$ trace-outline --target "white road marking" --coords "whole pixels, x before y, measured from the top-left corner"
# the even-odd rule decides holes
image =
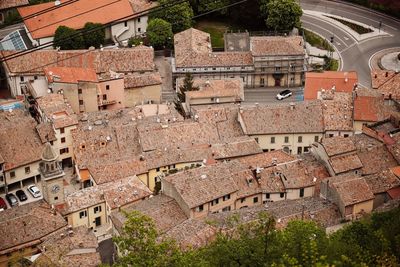
[[[339,46],[341,46],[341,43],[337,42],[336,44]]]
[[[331,33],[331,31],[327,30],[327,29],[317,25],[313,24],[309,22],[306,22],[306,24],[309,24],[313,26],[321,29],[329,33]],[[339,41],[345,45],[347,47],[346,43],[340,38],[336,35],[333,37],[339,39]],[[355,41],[357,42],[356,39]]]
[[[344,37],[344,38],[347,42],[349,39],[348,37]]]

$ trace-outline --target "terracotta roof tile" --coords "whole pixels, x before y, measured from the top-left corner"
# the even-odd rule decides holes
[[[323,109],[324,123],[324,131],[353,131],[353,113],[352,98],[351,94],[340,92],[331,92],[328,97],[328,94],[322,94]]]
[[[54,82],[67,83],[78,83],[78,81],[83,81],[96,82],[98,81],[96,73],[94,69],[88,68],[61,67],[45,67],[44,70],[47,80],[50,83]]]
[[[135,88],[139,87],[155,85],[159,85],[162,83],[160,74],[157,72],[153,73],[141,74],[129,75],[125,75],[124,78],[124,83],[125,89]]]
[[[194,84],[192,84],[200,89],[197,91],[189,91],[185,92],[187,101],[189,101],[193,99],[226,97],[234,97],[236,101],[244,101],[244,94],[243,83],[241,79],[234,79],[214,80],[198,79],[194,79]],[[178,89],[183,82],[183,78],[177,80],[177,85]]]
[[[334,187],[338,193],[339,196],[344,205],[347,206],[355,204],[373,199],[374,197],[373,193],[364,178],[355,175],[353,176],[348,176],[344,179],[340,181],[335,181],[335,177],[331,178],[330,186]]]
[[[353,71],[349,72],[325,71],[321,73],[311,72],[307,72],[305,78],[304,99],[307,100],[317,99],[317,92],[323,90],[321,89],[330,90],[334,85],[337,92],[346,92],[351,93],[354,87],[354,86],[358,81],[357,73]]]
[[[0,1],[0,10],[11,8],[19,7],[20,6],[29,5],[29,0],[3,0],[5,1]]]
[[[329,159],[329,162],[335,173],[336,174],[340,174],[348,171],[353,170],[359,169],[363,167],[363,165],[360,159],[356,153],[350,153],[352,154],[347,154],[333,157]]]
[[[250,135],[261,134],[273,134],[280,133],[278,134],[291,133],[318,133],[324,131],[324,122],[321,102],[317,101],[309,101],[305,102],[298,102],[292,106],[288,104],[251,107],[243,107],[239,114],[239,118],[243,123],[242,128],[245,133]]]
[[[356,151],[356,147],[352,139],[351,138],[347,138],[340,136],[334,136],[336,137],[327,138],[323,138],[321,142],[326,152],[329,157],[354,151]]]
[[[5,249],[9,249],[15,246],[22,245],[29,242],[42,239],[57,230],[67,226],[67,223],[61,215],[52,211],[50,206],[43,200],[30,203],[0,212],[0,234],[2,242],[0,242],[0,250],[6,253]]]
[[[49,141],[56,141],[57,139],[55,135],[55,132],[50,122],[44,122],[39,124],[36,127],[37,132],[43,144]]]
[[[304,42],[302,36],[290,36],[286,37],[278,36],[263,36],[261,37],[250,37],[250,49],[253,56],[266,56],[273,55],[271,56],[288,55],[305,55]]]
[[[383,94],[385,99],[387,99],[392,98],[396,100],[400,100],[400,73],[396,73],[392,71],[376,70],[375,70],[371,73],[372,79],[372,84],[373,88],[378,90],[381,94]]]

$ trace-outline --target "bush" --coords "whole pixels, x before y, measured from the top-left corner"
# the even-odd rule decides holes
[[[100,48],[100,45],[104,44],[105,38],[105,29],[104,29],[102,24],[101,23],[97,23],[87,22],[84,26],[83,31],[85,31],[84,35],[83,36],[85,47],[88,48],[92,46],[96,48]],[[89,31],[91,32],[86,32]]]
[[[83,49],[84,47],[84,41],[82,36],[79,32],[74,29],[70,28],[66,26],[59,26],[56,31],[55,33],[54,40],[53,44],[54,48],[60,47],[60,49],[64,50]]]

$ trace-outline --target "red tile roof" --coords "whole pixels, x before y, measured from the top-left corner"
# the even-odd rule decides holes
[[[392,199],[400,199],[400,187],[396,187],[398,188],[394,188],[387,191],[387,192]]]
[[[139,10],[134,10],[129,0],[98,0],[94,1],[90,0],[80,0],[71,4],[65,5],[58,8],[24,20],[26,26],[34,39],[36,39],[53,36],[57,28],[62,25],[77,29],[82,29],[85,23],[89,22],[105,24],[122,19],[123,18],[135,14]],[[18,8],[18,11],[22,17],[30,16],[35,13],[40,12],[54,6],[54,2],[50,2],[41,4]],[[152,4],[146,1],[146,6],[140,9],[148,9]]]
[[[83,81],[96,82],[98,81],[96,73],[94,69],[88,68],[61,67],[45,67],[44,70],[47,79],[49,83],[55,82],[68,83],[78,83],[78,81]]]
[[[317,99],[317,92],[323,89],[327,90],[335,86],[336,91],[341,92],[352,92],[354,86],[358,81],[357,73],[353,71],[348,72],[327,71],[320,73],[310,72],[306,73],[306,79],[304,93],[304,99],[307,100]]]

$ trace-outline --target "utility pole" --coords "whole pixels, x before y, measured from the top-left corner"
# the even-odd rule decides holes
[[[382,25],[382,21],[379,21],[379,28],[378,26],[379,30],[379,34],[380,33]]]

